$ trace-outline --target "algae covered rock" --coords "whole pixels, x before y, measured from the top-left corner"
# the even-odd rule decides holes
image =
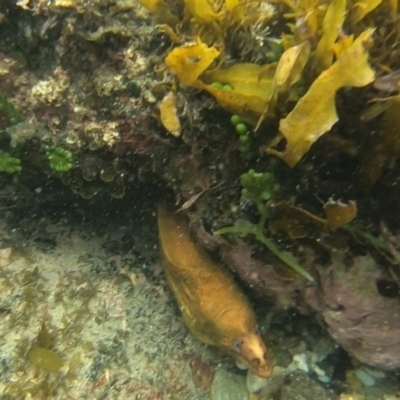
[[[249,397],[246,386],[246,378],[229,372],[223,369],[219,369],[216,373],[211,389],[211,400],[248,400]]]
[[[309,288],[306,293],[306,299],[309,305],[321,315],[331,336],[352,355],[368,365],[388,370],[400,369],[400,298],[394,293],[386,293],[380,290],[381,284],[390,284],[391,278],[384,269],[368,256],[354,258],[350,265],[346,266],[341,260],[335,260],[329,268],[317,266],[320,284],[313,288]]]

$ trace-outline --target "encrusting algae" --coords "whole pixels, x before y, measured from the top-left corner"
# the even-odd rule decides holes
[[[250,303],[244,294],[234,281],[228,270],[212,261],[192,240],[186,223],[183,218],[171,213],[163,206],[159,206],[158,213],[158,225],[166,277],[169,285],[180,307],[185,323],[189,329],[198,339],[207,344],[215,346],[234,357],[238,363],[243,364],[255,374],[261,377],[268,377],[272,371],[272,366],[266,355],[266,346],[257,331],[256,319]]]

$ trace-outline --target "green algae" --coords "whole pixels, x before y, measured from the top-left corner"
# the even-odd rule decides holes
[[[62,359],[53,351],[40,347],[32,347],[29,351],[27,355],[28,359],[34,364],[40,367],[49,372],[57,372],[62,368],[64,364]]]
[[[61,147],[53,146],[49,146],[46,150],[46,154],[50,164],[50,168],[55,171],[61,173],[66,172],[72,169],[72,153],[68,150]]]
[[[4,128],[13,125],[18,124],[16,123],[21,122],[21,118],[19,112],[12,103],[8,101],[6,96],[2,93],[0,93],[0,127]]]
[[[255,225],[249,223],[227,227],[214,231],[214,235],[234,234],[243,235],[252,235],[279,259],[299,274],[313,283],[314,278],[301,266],[291,254],[282,252],[274,243],[271,239],[267,238],[264,233],[265,224],[270,214],[270,206],[269,201],[273,198],[275,183],[274,175],[268,172],[260,173],[252,169],[241,176],[241,183],[243,187],[242,191],[242,195],[255,203],[258,209],[260,216],[259,222]]]
[[[11,174],[22,171],[21,163],[21,160],[17,158],[13,157],[8,153],[1,150],[0,151],[0,172],[5,172]]]

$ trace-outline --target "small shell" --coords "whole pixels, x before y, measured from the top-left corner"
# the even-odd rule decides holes
[[[176,106],[176,102],[175,95],[170,91],[162,100],[159,106],[160,112],[161,121],[166,130],[174,136],[179,137],[181,133],[181,126]]]

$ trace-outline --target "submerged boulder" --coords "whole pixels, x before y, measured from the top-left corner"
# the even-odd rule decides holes
[[[346,265],[342,262],[334,260],[330,266],[326,268],[318,266],[319,284],[305,291],[305,300],[322,318],[330,335],[344,348],[357,359],[369,365],[387,370],[392,370],[400,367],[400,297],[396,295],[381,293],[379,286],[379,282],[390,282],[390,275],[369,256],[361,256],[353,259],[350,265]]]

